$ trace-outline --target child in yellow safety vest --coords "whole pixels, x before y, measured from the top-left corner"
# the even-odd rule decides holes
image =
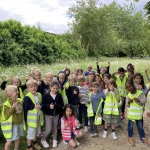
[[[125,87],[125,84],[128,78],[128,75],[126,74],[125,73],[124,67],[123,69],[122,67],[118,69],[118,71],[112,74],[112,78],[116,81],[117,87],[118,91],[119,89],[119,95],[120,93],[122,103],[121,110],[121,116],[123,120],[125,116],[125,101],[127,93],[127,91]]]
[[[131,145],[134,146],[135,144],[134,140],[132,136],[133,132],[133,125],[135,121],[137,126],[139,133],[140,137],[140,141],[149,145],[150,145],[150,141],[148,141],[145,137],[145,135],[142,122],[143,112],[144,105],[146,102],[146,98],[144,94],[141,90],[136,90],[136,89],[132,80],[126,82],[126,88],[129,92],[126,98],[126,100],[128,111],[127,109],[128,113],[128,140]]]
[[[99,83],[97,82],[93,82],[91,86],[92,89],[92,93],[90,94],[89,103],[92,103],[92,107],[90,111],[90,109],[88,109],[88,114],[90,121],[90,136],[93,137],[98,136],[97,126],[95,124],[95,119],[97,116],[97,114],[100,118],[101,116],[102,110],[102,106],[101,104],[103,100],[102,101],[102,96],[99,92]],[[100,104],[100,108],[99,106]]]
[[[17,86],[13,85],[10,85],[6,87],[4,91],[4,94],[7,99],[5,103],[3,105],[2,109],[1,124],[1,128],[3,132],[4,136],[6,139],[5,150],[10,150],[11,144],[14,140],[15,144],[14,145],[14,150],[18,150],[20,141],[20,137],[23,136],[23,110],[22,103],[21,99],[18,99],[18,91]]]
[[[43,106],[42,105],[42,96],[41,94],[37,92],[38,84],[36,80],[32,79],[31,79],[27,81],[27,87],[29,92],[24,98],[23,104],[24,110],[24,118],[27,128],[27,146],[26,150],[33,150],[32,147],[32,145],[35,149],[40,150],[41,148],[36,141],[36,136],[37,134],[41,134],[41,126],[44,124],[43,113],[41,110]]]
[[[112,135],[113,139],[117,139],[117,137],[115,131],[115,124],[117,123],[119,114],[118,106],[120,102],[120,97],[119,92],[116,88],[116,84],[114,80],[112,79],[110,79],[107,83],[107,89],[104,90],[104,92],[106,96],[106,98],[104,104],[103,115],[103,119],[105,122],[105,129],[102,137],[105,138],[107,137],[107,131],[108,123],[110,123],[112,128]]]

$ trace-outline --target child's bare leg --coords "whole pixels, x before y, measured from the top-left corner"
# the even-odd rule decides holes
[[[20,137],[19,139],[15,141],[14,148],[17,149],[18,149],[20,141]]]
[[[10,148],[12,141],[7,141],[5,144],[5,150],[10,150]]]
[[[115,124],[113,123],[111,123],[111,126],[112,130],[115,130]]]
[[[105,125],[104,126],[106,130],[108,127],[108,125],[105,121]]]
[[[80,130],[79,133],[76,137],[75,135],[75,139],[83,136],[83,134]]]
[[[75,141],[76,140],[72,139],[69,141],[69,145],[74,148],[77,146]]]
[[[31,146],[31,141],[33,140],[27,139],[27,146]]]

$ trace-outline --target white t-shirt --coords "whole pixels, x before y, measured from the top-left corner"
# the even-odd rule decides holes
[[[50,92],[50,94],[55,101],[56,95],[57,94],[51,94]]]

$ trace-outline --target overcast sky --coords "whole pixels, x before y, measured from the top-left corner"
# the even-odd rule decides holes
[[[14,19],[19,21],[23,24],[36,25],[40,22],[42,29],[48,32],[55,33],[63,33],[68,30],[68,26],[67,25],[68,19],[66,15],[66,12],[68,9],[76,0],[0,0],[0,21],[2,21],[10,19]],[[142,10],[144,5],[150,0],[140,0],[138,1],[140,2],[136,3],[136,9],[138,10]],[[112,0],[99,0],[99,3],[103,3],[108,4],[114,1]],[[126,2],[127,4],[126,0],[114,0],[118,3],[122,5]]]

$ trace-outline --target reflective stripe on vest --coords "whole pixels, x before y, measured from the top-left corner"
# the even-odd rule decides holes
[[[106,97],[105,103],[104,106],[103,113],[106,114],[110,115],[111,114],[115,115],[119,115],[118,106],[118,100],[117,102],[116,97],[114,93],[111,92],[110,91]]]
[[[131,102],[129,107],[128,110],[128,119],[132,120],[133,121],[137,120],[141,120],[143,115],[143,113],[144,105],[141,106],[139,105],[133,100],[132,104]],[[140,90],[139,89],[135,95],[133,97],[131,93],[128,94],[129,99],[131,99],[138,98],[143,92]]]
[[[27,114],[27,123],[29,127],[36,128],[37,127],[38,115],[38,111],[40,111],[40,124],[43,125],[44,124],[44,120],[42,111],[34,108],[33,110],[29,110]],[[33,95],[29,92],[26,96],[28,96],[31,100],[33,103],[34,104],[36,105],[36,102]],[[38,97],[41,104],[42,101],[42,97],[40,93],[36,93],[38,94]]]
[[[92,103],[91,102],[85,106],[87,106],[87,109],[88,117],[90,117],[94,116],[93,107],[92,108]]]
[[[95,125],[99,125],[102,124],[102,116],[99,117],[98,114],[99,111],[103,101],[104,101],[102,98],[98,106],[95,117],[94,123]]]
[[[1,122],[1,127],[3,134],[6,139],[11,138],[12,138],[12,114],[7,121],[5,118],[4,113],[4,105],[9,107],[10,109],[11,107],[11,106],[9,102],[10,101],[6,101],[3,105],[2,111]]]
[[[24,96],[24,95],[21,88],[19,88],[19,92],[21,100],[23,100]]]
[[[127,77],[126,74],[123,78],[123,80],[120,79],[119,76],[116,76],[116,80],[117,88],[119,92],[120,96],[126,97],[127,93],[127,91],[125,87],[126,81],[127,81]]]

